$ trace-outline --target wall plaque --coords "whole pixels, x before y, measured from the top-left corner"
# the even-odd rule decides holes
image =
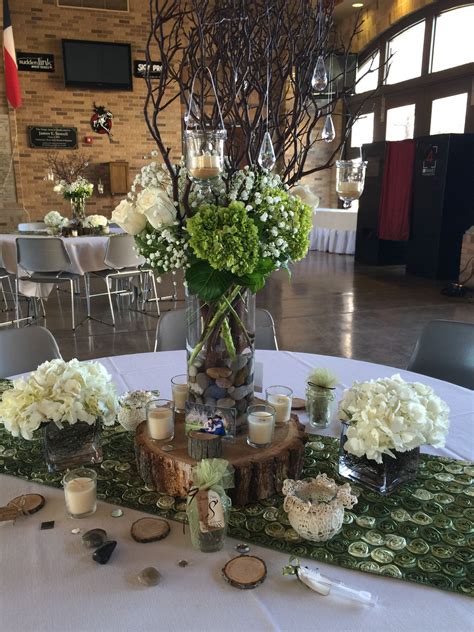
[[[134,76],[139,78],[143,78],[147,75],[151,78],[158,78],[161,74],[162,66],[161,62],[150,62],[151,69],[147,72],[147,68],[148,64],[145,60],[134,60]]]
[[[78,147],[77,136],[77,128],[73,127],[49,126],[28,126],[29,146],[33,148],[52,149],[75,149]]]
[[[16,54],[18,69],[20,71],[45,72],[55,72],[54,58],[53,54],[18,52]]]

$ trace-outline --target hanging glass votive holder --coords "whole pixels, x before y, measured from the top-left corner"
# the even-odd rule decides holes
[[[186,155],[186,167],[191,177],[195,180],[208,180],[220,176],[224,168],[224,147],[227,134],[226,129],[208,130],[200,130],[188,129],[184,132]]]
[[[359,159],[354,160],[340,160],[336,161],[336,189],[338,196],[343,202],[344,208],[348,208],[354,200],[359,199],[364,189],[367,162]]]
[[[306,407],[309,418],[309,423],[311,427],[320,429],[328,427],[330,423],[332,414],[333,404],[335,397],[334,388],[321,387],[308,381],[306,389]]]

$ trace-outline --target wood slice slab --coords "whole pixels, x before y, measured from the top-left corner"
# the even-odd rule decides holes
[[[305,410],[306,408],[306,400],[301,398],[296,397],[292,397],[292,410]]]
[[[264,499],[281,492],[283,481],[287,478],[296,479],[300,477],[303,464],[305,437],[305,428],[298,420],[297,416],[293,414],[290,422],[275,427],[274,442],[270,447],[259,449],[247,445],[246,434],[239,435],[232,441],[222,440],[222,457],[230,462],[234,468],[234,488],[226,490],[235,505],[240,506]],[[185,434],[183,414],[177,414],[172,452],[164,449],[169,442],[156,442],[149,438],[145,422],[138,426],[135,437],[135,450],[138,470],[146,485],[173,496],[185,497],[190,487],[192,469],[198,462],[188,455],[188,440]]]
[[[27,514],[33,514],[40,510],[45,504],[45,499],[42,495],[38,494],[25,494],[20,496],[16,497],[6,504],[10,507],[15,507],[20,513]]]
[[[244,555],[236,557],[229,561],[222,570],[223,576],[228,583],[237,588],[244,589],[252,589],[257,587],[265,580],[267,573],[267,569],[264,561],[257,557]]]
[[[222,443],[221,436],[203,432],[194,431],[190,431],[188,435],[188,453],[190,457],[196,460],[211,458],[220,458],[222,454]]]
[[[131,535],[134,540],[141,543],[148,543],[158,541],[165,538],[170,533],[170,526],[167,520],[156,518],[150,518],[146,517],[138,520],[133,523],[131,529]]]

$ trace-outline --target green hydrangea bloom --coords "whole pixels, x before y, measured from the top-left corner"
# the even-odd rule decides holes
[[[200,206],[195,214],[187,220],[187,230],[190,236],[189,244],[191,249],[198,258],[207,261],[212,268],[222,271],[228,271],[238,276],[248,274],[253,272],[257,264],[259,256],[259,246],[258,231],[254,222],[247,212],[243,203],[234,201],[225,207],[208,204]]]

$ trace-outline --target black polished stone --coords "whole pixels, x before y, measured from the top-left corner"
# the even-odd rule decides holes
[[[116,549],[117,541],[106,541],[103,545],[96,549],[92,556],[93,560],[100,564],[106,564],[109,560],[115,548]]]

